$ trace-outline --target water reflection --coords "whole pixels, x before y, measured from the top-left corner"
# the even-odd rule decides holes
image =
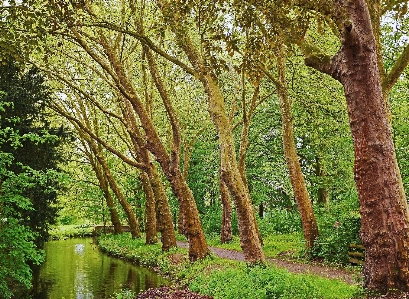
[[[108,298],[114,293],[126,288],[137,292],[168,283],[164,279],[147,269],[135,266],[118,259],[110,257],[100,252],[95,244],[89,239],[71,239],[48,242],[45,247],[46,255],[46,260],[39,270],[39,275],[35,281],[35,295],[31,298],[36,299],[58,299],[62,298],[69,299],[103,299]]]

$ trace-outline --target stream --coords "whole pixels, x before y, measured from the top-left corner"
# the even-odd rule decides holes
[[[35,276],[34,283],[34,295],[30,298],[37,299],[98,299],[113,298],[111,294],[118,293],[123,289],[128,289],[138,293],[150,288],[168,284],[167,280],[148,269],[136,266],[128,262],[107,255],[101,252],[91,238],[75,238],[63,240],[50,241],[45,244],[46,259],[39,269]]]

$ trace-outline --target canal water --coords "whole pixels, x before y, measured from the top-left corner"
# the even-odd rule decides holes
[[[119,293],[121,289],[128,289],[138,293],[150,288],[162,285],[166,285],[167,281],[152,271],[143,267],[139,267],[119,259],[108,256],[100,251],[91,238],[74,238],[65,240],[51,241],[45,244],[46,259],[39,269],[39,272],[34,281],[34,292],[33,299],[98,299],[113,298],[111,294]]]

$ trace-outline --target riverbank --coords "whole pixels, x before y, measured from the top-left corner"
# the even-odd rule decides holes
[[[338,279],[331,279],[311,274],[295,274],[271,264],[264,266],[255,266],[249,267],[242,261],[235,261],[219,258],[212,254],[208,258],[191,264],[187,257],[187,250],[183,248],[175,248],[166,253],[162,253],[160,244],[145,245],[143,239],[132,239],[128,233],[120,235],[107,235],[98,237],[98,246],[108,254],[127,259],[135,263],[152,268],[156,271],[170,278],[178,288],[187,288],[192,291],[218,299],[255,298],[261,299],[266,298],[278,298],[291,299],[295,298],[306,299],[311,298],[332,299],[357,298],[363,291],[357,284],[352,285]]]

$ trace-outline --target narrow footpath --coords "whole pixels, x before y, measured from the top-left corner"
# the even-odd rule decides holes
[[[274,258],[267,258],[267,262],[278,267],[287,269],[290,272],[295,273],[312,274],[323,277],[332,279],[336,279],[341,280],[349,284],[357,284],[357,279],[356,274],[350,272],[344,269],[331,267],[326,266],[317,264],[308,264],[298,263],[294,261],[283,260]],[[245,261],[244,255],[242,252],[214,247],[209,247],[210,251],[216,256],[222,258],[239,261]],[[177,246],[183,248],[188,248],[188,243],[186,242],[177,241]]]

